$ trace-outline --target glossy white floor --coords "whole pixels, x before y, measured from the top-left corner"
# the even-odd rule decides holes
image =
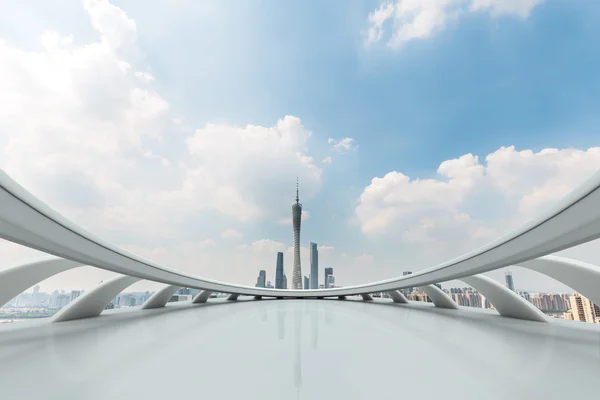
[[[444,310],[421,303],[399,305],[383,300],[370,301],[346,300],[270,300],[229,302],[215,299],[204,305],[179,304],[156,310],[119,310],[85,320],[51,324],[41,321],[6,324],[0,327],[0,399],[166,399],[189,398],[233,399],[371,399],[379,398],[458,399],[532,399],[597,398],[600,372],[600,326],[571,322],[535,323],[500,317],[494,313],[476,309]]]

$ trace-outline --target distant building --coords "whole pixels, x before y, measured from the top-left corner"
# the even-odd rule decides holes
[[[411,287],[407,288],[405,288],[401,289],[401,292],[405,295],[403,296],[407,297],[413,292],[413,288]],[[403,276],[406,276],[412,274],[412,272],[410,271],[403,271]]]
[[[266,286],[266,271],[264,270],[260,270],[257,278],[257,282],[255,286],[256,287],[261,288],[265,288]]]
[[[304,289],[306,290],[310,289],[310,281],[308,277],[306,276],[304,276]]]
[[[310,242],[310,289],[318,289],[318,249],[316,243]]]
[[[77,290],[72,290],[70,294],[70,298],[69,302],[73,301],[81,295],[81,291]]]
[[[282,289],[287,289],[288,287],[287,281],[287,277],[284,273],[283,278],[283,285]]]
[[[284,286],[284,260],[283,256],[284,256],[282,252],[278,252],[277,255],[276,267],[275,284],[275,288],[278,289],[282,289],[287,288],[287,285]]]
[[[585,322],[600,323],[600,307],[593,303],[585,297],[580,295],[574,295],[570,297],[570,302],[571,308],[569,311],[571,312],[573,320]]]
[[[330,288],[330,282],[331,278],[329,277],[333,277],[333,268],[331,267],[329,267],[324,269],[324,280],[325,288]]]
[[[512,291],[514,292],[515,291],[514,287],[514,283],[512,274],[509,270],[507,273],[506,271],[505,277],[506,287]]]
[[[266,286],[266,288],[274,288],[272,284],[271,285],[271,281],[267,281]]]

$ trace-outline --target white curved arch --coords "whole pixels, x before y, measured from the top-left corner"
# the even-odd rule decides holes
[[[425,285],[425,286],[416,287],[425,292],[432,301],[435,306],[440,308],[453,309],[458,309],[458,305],[444,292],[435,285]]]
[[[203,291],[202,291],[193,298],[192,303],[194,304],[205,303],[209,298],[212,293],[212,291],[205,290]]]
[[[150,309],[161,308],[165,306],[169,300],[175,293],[176,291],[180,289],[180,286],[166,285],[161,289],[157,291],[149,298],[143,304],[141,308],[144,309]]]
[[[408,304],[408,299],[400,292],[396,290],[392,291],[387,292],[392,299],[394,303]]]
[[[595,265],[563,257],[555,256],[546,256],[540,258],[517,264],[518,266],[539,272],[553,278],[570,287],[587,298],[595,304],[600,305],[600,267]]]
[[[42,281],[54,275],[64,271],[84,265],[83,263],[55,257],[46,257],[46,258],[23,262],[0,272],[0,307],[29,288]]]
[[[111,271],[169,284],[222,292],[256,296],[295,297],[315,297],[315,290],[290,290],[268,289],[229,284],[192,276],[170,269],[130,253],[92,235],[54,211],[37,199],[0,171],[0,237],[20,244]],[[385,292],[406,287],[424,286],[436,282],[442,282],[492,270],[541,256],[600,237],[600,207],[596,207],[600,200],[600,171],[563,200],[547,214],[525,225],[511,233],[480,248],[455,259],[408,276],[373,283],[341,288],[318,290],[318,296],[339,296],[375,292]]]
[[[110,302],[114,298],[127,287],[140,280],[139,278],[127,276],[115,276],[109,280],[100,284],[90,291],[77,298],[62,309],[52,317],[52,322],[61,322],[92,317],[100,315],[105,308]]]
[[[461,278],[462,281],[473,287],[486,297],[498,312],[502,316],[539,322],[548,322],[546,316],[536,307],[511,290],[502,285],[490,278],[482,275],[475,275],[470,277]]]

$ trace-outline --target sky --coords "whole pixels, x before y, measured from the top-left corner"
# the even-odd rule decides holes
[[[286,274],[293,272],[291,212],[298,177],[304,211],[301,236],[303,273],[309,275],[308,242],[319,243],[320,267],[333,266],[337,285],[349,285],[389,278],[435,265],[489,242],[547,209],[600,169],[600,41],[600,3],[596,1],[530,0],[358,0],[319,2],[176,0],[165,2],[84,0],[24,1],[0,3],[0,167],[34,195],[82,227],[136,254],[197,276],[253,285],[261,268],[274,283],[276,252],[283,251]],[[54,276],[41,284],[42,290],[90,288],[113,273],[85,267]],[[559,291],[570,289],[540,274],[510,266],[517,290]],[[0,270],[42,254],[7,242],[0,242]],[[559,254],[600,265],[600,243],[592,242]],[[155,289],[161,285],[144,281],[131,286],[136,290]],[[503,283],[504,268],[487,274]],[[452,281],[444,287],[467,285]]]

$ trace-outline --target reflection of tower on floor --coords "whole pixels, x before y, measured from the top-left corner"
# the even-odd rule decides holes
[[[294,258],[292,282],[292,290],[302,290],[303,284],[300,257],[300,234],[301,226],[302,206],[299,202],[299,191],[298,180],[297,183],[297,188],[296,203],[292,207],[293,226],[294,242]]]
[[[300,397],[300,392],[302,385],[302,377],[301,354],[301,338],[302,320],[302,316],[300,312],[296,312],[294,320],[295,324],[295,349],[294,372],[294,383],[296,388],[297,394],[297,399],[301,398]]]

